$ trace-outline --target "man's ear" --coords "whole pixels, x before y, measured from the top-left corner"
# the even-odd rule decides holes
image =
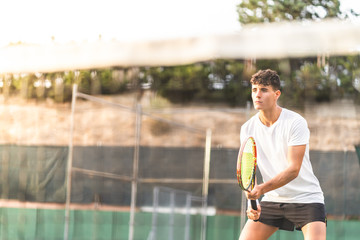
[[[280,98],[281,92],[280,90],[276,90],[275,93],[278,100],[279,96]]]

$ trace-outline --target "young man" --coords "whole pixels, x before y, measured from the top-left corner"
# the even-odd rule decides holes
[[[250,80],[252,87],[252,97],[254,108],[259,111],[241,127],[240,139],[243,143],[248,136],[254,137],[257,146],[258,168],[263,178],[263,183],[256,185],[252,191],[247,194],[248,199],[256,200],[264,195],[257,210],[253,210],[250,205],[247,214],[249,219],[242,230],[239,240],[254,240],[267,239],[279,229],[291,231],[295,228],[302,231],[305,240],[321,240],[326,239],[326,220],[323,194],[318,180],[314,175],[309,157],[309,141],[310,133],[305,119],[293,111],[281,107],[276,103],[281,94],[279,77],[274,70],[259,70]]]

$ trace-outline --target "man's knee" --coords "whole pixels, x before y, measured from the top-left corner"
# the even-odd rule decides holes
[[[325,240],[326,238],[326,225],[324,222],[316,221],[318,222],[313,222],[309,223],[302,228],[302,231],[304,235],[304,239],[307,240]]]

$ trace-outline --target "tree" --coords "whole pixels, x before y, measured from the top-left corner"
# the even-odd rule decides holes
[[[345,96],[344,92],[351,93],[351,77],[349,73],[353,73],[358,65],[353,56],[333,57],[330,58],[323,56],[326,63],[319,64],[318,58],[312,57],[297,59],[292,58],[277,60],[257,60],[256,65],[260,68],[272,68],[278,71],[282,77],[283,99],[286,104],[299,107],[306,101],[329,101],[335,97]],[[237,7],[240,23],[244,24],[255,23],[264,23],[296,20],[297,21],[316,20],[328,18],[347,18],[350,16],[359,16],[359,14],[353,11],[345,13],[340,10],[340,0],[306,0],[302,1],[298,0],[243,0]]]
[[[170,101],[180,103],[188,102],[198,96],[201,98],[207,95],[208,81],[209,69],[206,64],[202,63],[197,63],[197,64],[177,66],[171,67],[158,67],[146,68],[142,69],[144,79],[151,79],[152,85],[152,90],[155,91],[162,96],[168,98]]]
[[[340,0],[243,0],[238,6],[237,10],[239,14],[239,21],[244,24],[253,23],[259,23],[274,22],[310,19],[314,20],[318,19],[339,17],[340,18],[348,17],[349,13],[342,13],[340,10]]]

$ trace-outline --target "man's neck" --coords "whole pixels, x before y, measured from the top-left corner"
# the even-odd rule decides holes
[[[270,127],[271,126],[277,121],[281,113],[282,109],[280,106],[276,106],[275,108],[268,111],[260,111],[259,117],[261,122],[266,126]]]

